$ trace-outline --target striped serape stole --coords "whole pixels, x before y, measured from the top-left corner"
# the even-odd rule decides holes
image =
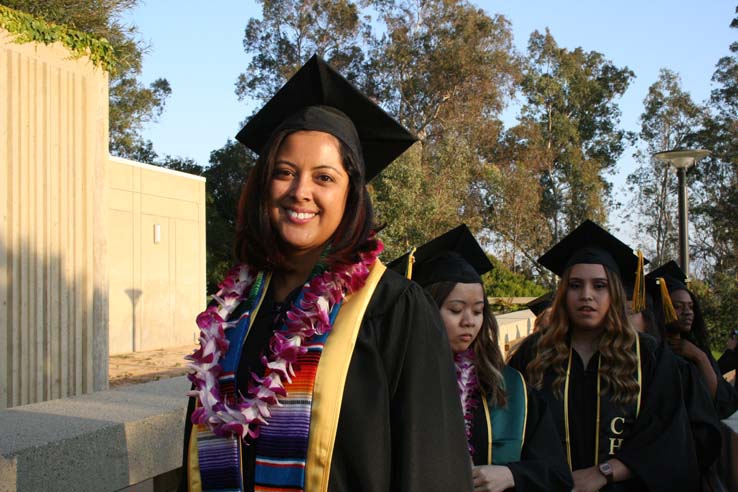
[[[203,491],[220,492],[242,492],[241,459],[241,436],[218,437],[205,425],[197,425],[198,462],[200,467],[200,478]]]
[[[286,492],[303,491],[305,486],[305,470],[310,429],[313,392],[318,366],[328,334],[314,336],[307,341],[307,352],[299,356],[291,383],[285,384],[287,396],[278,398],[282,406],[272,407],[268,425],[261,425],[259,437],[255,442],[256,457],[254,483],[254,492]],[[330,321],[332,326],[340,307],[338,303],[330,313]]]

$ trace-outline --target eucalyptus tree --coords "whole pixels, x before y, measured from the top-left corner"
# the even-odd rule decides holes
[[[673,169],[667,164],[650,157],[655,153],[690,146],[700,128],[705,115],[704,109],[694,102],[689,94],[683,90],[678,74],[668,69],[661,69],[657,81],[650,86],[644,102],[644,110],[640,117],[639,147],[634,156],[639,166],[627,177],[628,188],[631,193],[630,212],[625,215],[636,224],[641,242],[640,246],[655,265],[659,265],[678,256],[677,180]],[[689,180],[694,182],[692,172]]]

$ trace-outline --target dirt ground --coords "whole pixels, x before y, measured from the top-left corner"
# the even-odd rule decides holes
[[[192,345],[143,352],[137,352],[110,356],[109,365],[109,384],[111,388],[147,382],[161,379],[179,376],[186,374],[186,367],[185,355],[189,355],[196,347]],[[732,383],[735,376],[735,370],[724,375],[726,379]]]
[[[186,373],[185,366],[187,362],[183,358],[188,355],[196,348],[193,344],[179,347],[151,351],[130,353],[110,356],[109,363],[109,384],[111,388],[157,380],[184,375]]]

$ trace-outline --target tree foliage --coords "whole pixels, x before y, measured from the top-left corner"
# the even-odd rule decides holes
[[[545,293],[546,289],[540,285],[532,281],[524,275],[512,271],[507,268],[505,264],[493,257],[489,257],[494,267],[490,273],[486,274],[483,280],[485,288],[486,295],[493,297],[539,297]]]
[[[368,27],[361,23],[358,5],[350,0],[262,0],[262,19],[249,19],[245,30],[244,49],[252,58],[245,72],[240,75],[236,83],[236,94],[241,98],[247,97],[263,101],[268,100],[284,83],[294,73],[316,52],[352,80],[361,70],[363,55],[360,45]]]
[[[542,211],[548,222],[553,241],[558,241],[566,231],[570,230],[587,218],[605,222],[610,187],[605,178],[605,172],[610,171],[623,151],[626,143],[626,133],[618,127],[620,111],[615,101],[624,93],[634,76],[630,69],[617,67],[600,53],[577,48],[572,51],[559,47],[548,30],[545,34],[536,31],[531,35],[528,47],[528,64],[521,88],[525,101],[521,113],[519,125],[526,130],[525,134],[535,137],[529,142],[542,146],[537,151],[543,159],[538,163],[544,190],[542,198]]]
[[[228,140],[224,146],[210,153],[209,167],[205,170],[207,198],[207,279],[209,292],[214,292],[218,282],[224,278],[228,270],[235,264],[234,245],[237,217],[237,207],[242,187],[255,163],[253,156],[246,147],[235,141]]]
[[[735,219],[738,215],[738,97],[738,40],[729,46],[729,53],[718,61],[712,79],[714,87],[707,105],[708,110],[702,123],[702,128],[695,137],[695,144],[711,151],[712,155],[701,162],[693,171],[696,188],[691,195],[696,203],[692,208],[690,217],[699,233],[691,236],[690,247],[703,264],[702,275],[706,282],[702,292],[704,312],[715,348],[715,341],[722,342],[730,331],[735,328],[735,314],[738,310],[738,223]],[[735,15],[729,26],[738,30],[738,6]]]
[[[492,16],[466,2],[433,0],[418,2],[404,1],[375,2],[379,17],[385,29],[371,42],[366,89],[406,126],[418,135],[420,142],[412,152],[396,162],[376,179],[373,186],[378,217],[388,225],[383,234],[390,255],[399,255],[407,246],[420,244],[464,221],[476,232],[482,227],[480,212],[484,194],[483,180],[485,165],[481,150],[496,139],[502,127],[499,116],[514,92],[514,84],[519,78],[519,58],[513,47],[510,22],[501,15]]]
[[[247,71],[239,77],[235,92],[240,96],[263,100],[269,98],[314,52],[321,55],[420,137],[421,142],[385,170],[370,186],[379,221],[387,227],[381,232],[386,245],[386,258],[403,253],[410,245],[419,244],[465,220],[477,231],[480,227],[479,211],[483,164],[478,147],[496,139],[501,127],[498,116],[513,93],[513,85],[518,76],[518,60],[513,48],[509,22],[502,16],[490,16],[467,2],[455,0],[399,1],[376,1],[359,4],[346,0],[339,2],[282,0],[262,3],[262,17],[248,21],[243,46],[252,57]]]
[[[697,178],[702,185],[700,191],[701,202],[695,209],[696,216],[702,220],[702,225],[710,242],[700,245],[698,252],[716,271],[738,273],[738,255],[735,250],[738,245],[738,225],[734,219],[738,214],[738,97],[738,40],[729,47],[730,54],[719,60],[712,78],[715,85],[708,103],[709,113],[704,120],[703,129],[696,137],[697,143],[712,152],[711,157],[702,162],[696,169]],[[731,21],[731,27],[738,29],[738,16]]]
[[[121,157],[134,158],[142,153],[149,144],[141,135],[144,124],[157,120],[164,108],[165,102],[171,91],[168,81],[162,78],[156,80],[147,87],[138,80],[142,68],[141,64],[146,48],[138,38],[135,27],[124,25],[121,19],[122,14],[136,6],[139,0],[104,0],[100,1],[82,0],[0,0],[0,4],[35,15],[49,22],[64,25],[79,31],[107,39],[113,48],[115,61],[110,71],[110,105],[109,110],[110,152]]]
[[[524,100],[517,125],[507,130],[488,152],[488,159],[496,168],[489,174],[486,200],[489,222],[486,226],[504,247],[507,266],[514,269],[535,267],[532,261],[550,245],[587,218],[602,223],[606,221],[610,197],[610,185],[607,178],[630,138],[619,126],[620,111],[616,101],[626,90],[635,74],[626,67],[617,67],[600,53],[579,48],[572,50],[559,47],[550,32],[541,33],[537,31],[530,36],[527,56],[519,89]]]

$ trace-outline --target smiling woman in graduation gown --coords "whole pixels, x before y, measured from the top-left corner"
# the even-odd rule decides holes
[[[562,446],[574,476],[576,490],[647,491],[692,491],[700,489],[693,443],[679,383],[679,371],[671,352],[659,349],[652,337],[636,333],[628,323],[620,271],[637,271],[637,259],[628,247],[595,224],[588,220],[539,259],[540,263],[562,277],[554,299],[550,324],[524,341],[508,363],[525,374],[530,383],[539,388],[552,411]]]
[[[472,460],[475,491],[497,491],[513,489],[519,492],[571,491],[572,482],[547,405],[536,390],[527,385],[521,373],[505,365],[498,343],[498,327],[485,296],[481,276],[492,269],[490,261],[467,227],[463,224],[391,263],[390,267],[411,277],[431,294],[441,314],[455,359],[457,383],[464,412],[469,450]]]
[[[320,59],[314,56],[251,121],[237,138],[261,155],[240,199],[237,254],[244,263],[233,269],[214,297],[214,303],[197,319],[202,331],[201,348],[193,354],[190,378],[194,382],[185,429],[183,490],[300,491],[360,492],[472,490],[461,410],[456,395],[452,358],[438,314],[421,288],[386,268],[376,259],[382,244],[373,236],[371,208],[364,184],[413,142],[412,136]]]

